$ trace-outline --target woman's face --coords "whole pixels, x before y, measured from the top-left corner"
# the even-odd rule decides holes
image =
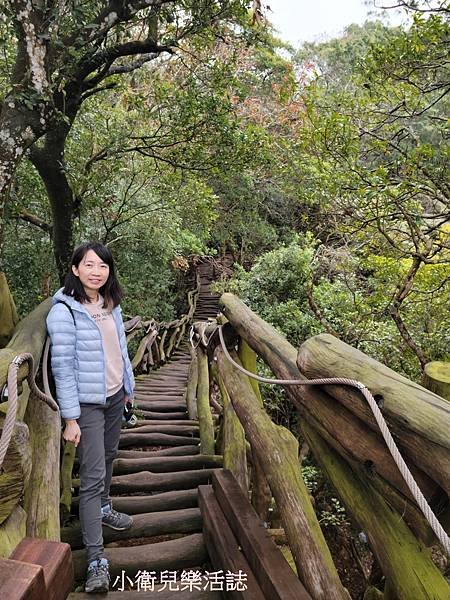
[[[95,296],[98,291],[107,281],[109,274],[109,265],[102,260],[93,250],[88,250],[87,252],[77,267],[73,265],[72,268],[73,273],[79,278],[88,296]]]

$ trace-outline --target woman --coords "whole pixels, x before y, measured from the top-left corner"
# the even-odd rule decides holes
[[[46,320],[51,342],[51,364],[61,415],[65,422],[63,437],[78,446],[80,470],[79,513],[84,544],[86,548],[88,565],[85,589],[88,593],[108,592],[109,587],[109,570],[103,547],[102,524],[117,530],[129,529],[132,524],[132,517],[113,510],[109,494],[112,472],[112,464],[117,452],[124,405],[133,395],[134,379],[128,354],[120,306],[123,293],[116,278],[113,259],[109,249],[98,242],[90,242],[77,247],[71,261],[71,271],[66,278],[64,286],[54,295],[53,304]]]

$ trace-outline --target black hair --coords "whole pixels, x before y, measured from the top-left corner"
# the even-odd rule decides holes
[[[113,257],[111,251],[104,245],[99,242],[90,241],[78,246],[74,251],[71,259],[70,270],[65,279],[63,293],[72,297],[80,303],[85,303],[90,301],[80,280],[73,272],[72,266],[78,268],[80,263],[89,250],[93,250],[105,264],[109,265],[109,275],[107,281],[99,290],[104,299],[103,308],[114,308],[119,305],[123,295],[123,291],[116,277]]]

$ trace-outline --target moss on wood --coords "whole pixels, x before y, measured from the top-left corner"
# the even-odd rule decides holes
[[[427,550],[415,537],[397,512],[390,507],[383,498],[370,484],[365,476],[352,470],[344,460],[331,449],[315,430],[306,423],[301,423],[302,432],[322,467],[348,509],[368,536],[369,542],[385,576],[393,590],[396,598],[410,598],[416,600],[445,600],[448,596],[448,585],[443,576],[433,563]]]
[[[214,454],[215,449],[214,434],[214,429],[209,400],[209,379],[208,358],[205,352],[199,347],[197,348],[198,368],[197,401],[197,410],[200,429],[201,451],[204,454]]]
[[[340,581],[329,550],[314,512],[307,489],[301,477],[298,460],[298,443],[292,433],[282,427],[275,425],[261,407],[246,376],[237,371],[226,359],[222,350],[218,348],[216,352],[219,370],[228,391],[235,410],[244,428],[247,437],[263,468],[283,520],[284,527],[300,578],[308,591],[315,598],[322,598],[327,600],[348,598],[348,594]],[[239,361],[238,355],[232,353],[233,360]]]

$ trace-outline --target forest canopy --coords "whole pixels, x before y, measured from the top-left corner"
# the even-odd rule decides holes
[[[59,287],[75,244],[94,237],[112,246],[126,292],[125,312],[169,319],[176,309],[176,258],[231,253],[235,261],[233,277],[219,286],[238,292],[260,315],[281,329],[295,345],[317,333],[326,330],[416,380],[426,362],[449,359],[450,235],[448,160],[449,59],[449,11],[442,2],[432,11],[427,2],[404,3],[410,21],[403,27],[391,27],[378,20],[349,26],[340,37],[294,49],[276,37],[270,25],[270,11],[263,17],[260,2],[206,0],[201,2],[128,2],[122,14],[114,12],[106,1],[42,3],[44,10],[21,0],[6,0],[0,27],[1,168],[0,235],[0,281],[3,340],[18,314],[22,316]]]

